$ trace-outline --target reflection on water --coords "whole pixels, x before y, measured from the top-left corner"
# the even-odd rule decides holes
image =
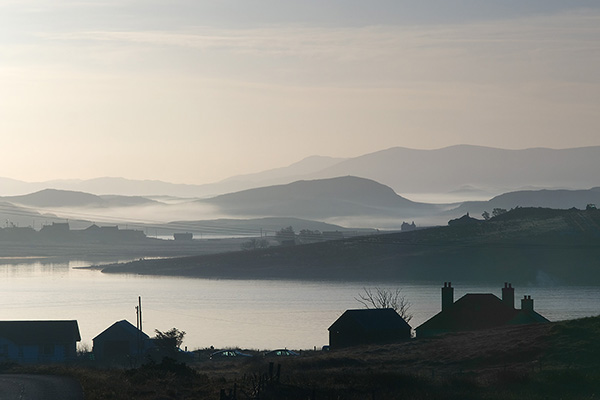
[[[217,347],[236,346],[262,349],[283,347],[304,349],[322,346],[328,342],[327,328],[347,309],[363,307],[354,299],[364,286],[358,283],[342,283],[295,281],[214,280],[103,274],[98,271],[73,269],[90,263],[78,261],[65,263],[25,263],[0,265],[0,320],[32,319],[78,319],[83,342],[91,346],[93,338],[117,320],[127,319],[135,325],[137,298],[142,295],[143,323],[144,331],[153,337],[155,328],[163,331],[175,327],[187,332],[184,343],[191,349],[213,346]],[[569,319],[599,314],[600,298],[597,287],[517,287],[515,289],[516,306],[525,293],[534,297],[536,310],[551,320]],[[381,283],[379,287],[390,288],[401,287],[407,299],[413,304],[411,311],[414,315],[411,325],[415,327],[440,311],[440,284]],[[479,285],[463,285],[454,281],[456,299],[467,293],[493,293],[500,297],[502,281],[495,287]]]

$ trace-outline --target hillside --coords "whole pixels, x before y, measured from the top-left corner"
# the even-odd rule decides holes
[[[457,211],[463,214],[468,212],[474,215],[481,215],[484,210],[490,212],[495,208],[500,208],[509,209],[519,207],[541,207],[559,209],[565,209],[574,208],[584,209],[589,204],[596,204],[600,206],[600,187],[596,187],[588,190],[527,190],[511,192],[499,195],[494,197],[488,201],[471,201],[463,203],[457,208],[448,213],[456,214]]]
[[[207,359],[213,349],[197,350],[193,359],[186,359],[185,363],[174,360],[145,364],[136,368],[98,368],[89,361],[81,361],[74,365],[58,368],[59,373],[80,380],[88,400],[111,398],[117,400],[160,398],[168,399],[199,398],[215,399],[220,398],[257,398],[256,393],[264,400],[346,399],[350,400],[375,399],[384,400],[409,399],[418,400],[441,399],[537,400],[556,399],[570,400],[593,399],[600,390],[600,346],[597,339],[600,334],[600,316],[582,319],[541,324],[515,326],[445,335],[390,344],[355,347],[337,351],[304,351],[297,357],[265,358],[260,352],[244,350],[255,355],[244,359],[220,361]],[[3,371],[11,373],[57,374],[57,366],[19,366],[7,364]]]
[[[417,214],[427,214],[436,210],[436,206],[420,203],[416,203],[397,195],[391,188],[368,179],[347,176],[336,178],[307,181],[299,181],[284,185],[279,185],[247,190],[219,196],[209,199],[198,201],[216,206],[221,212],[236,215],[288,216],[313,219],[346,216],[377,216],[388,215],[413,217]]]
[[[73,207],[114,207],[135,206],[151,204],[157,204],[157,201],[135,196],[122,196],[112,195],[100,196],[88,193],[75,191],[51,189],[45,189],[37,192],[25,195],[0,197],[0,199],[10,203],[32,207],[48,208]]]
[[[488,221],[475,221],[466,225],[457,224],[408,232],[368,236],[329,242],[287,247],[274,247],[262,250],[164,260],[148,260],[104,267],[104,272],[220,278],[263,279],[309,279],[372,281],[424,281],[459,280],[465,282],[495,282],[509,279],[516,284],[589,284],[600,285],[600,269],[597,262],[600,257],[600,211],[562,210],[520,208]]]
[[[480,190],[500,193],[530,187],[534,185],[538,188],[563,188],[580,189],[598,186],[600,181],[596,173],[600,168],[600,146],[557,150],[541,148],[518,150],[510,150],[468,145],[459,145],[433,150],[418,150],[396,147],[342,161],[311,176],[311,178],[325,178],[334,176],[351,175],[372,179],[391,187],[399,193],[443,193],[452,191],[467,185]]]
[[[317,221],[296,218],[274,217],[268,217],[266,218],[244,219],[225,219],[190,221],[175,221],[161,226],[161,232],[178,232],[185,231],[199,234],[212,235],[252,235],[257,236],[263,234],[272,236],[278,231],[291,225],[296,232],[303,230],[334,231],[357,231],[354,229],[350,229],[337,225],[325,223]],[[372,229],[360,230],[366,234],[376,232]]]

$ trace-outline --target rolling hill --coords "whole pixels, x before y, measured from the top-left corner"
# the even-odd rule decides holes
[[[217,196],[210,199],[199,200],[199,202],[216,206],[223,213],[234,215],[287,216],[302,218],[319,219],[346,216],[390,216],[399,217],[406,216],[410,217],[432,213],[437,210],[436,206],[422,203],[416,203],[397,195],[391,188],[368,179],[347,176],[336,178],[307,181],[299,181],[284,185],[279,185],[247,190],[239,192]]]
[[[110,195],[100,196],[88,193],[74,191],[51,189],[45,189],[34,193],[18,196],[10,196],[0,197],[0,199],[10,203],[32,207],[38,207],[42,208],[53,207],[116,207],[135,206],[152,204],[156,204],[159,202],[138,196],[124,196]]]

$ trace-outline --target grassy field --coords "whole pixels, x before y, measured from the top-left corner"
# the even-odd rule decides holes
[[[208,350],[199,355],[197,359],[185,363],[172,360],[129,369],[101,368],[85,365],[36,367],[34,372],[70,375],[81,381],[87,400],[110,399],[142,399],[146,400],[187,399],[378,399],[591,399],[600,397],[600,316],[556,323],[500,328],[491,330],[447,335],[382,346],[368,346],[336,351],[303,352],[299,357],[268,359],[256,351],[254,357],[241,360],[213,361],[208,359]],[[5,370],[13,372],[31,372],[32,367],[5,366]]]

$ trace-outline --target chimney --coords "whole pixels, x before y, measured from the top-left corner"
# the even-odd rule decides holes
[[[514,309],[515,305],[514,293],[514,289],[510,283],[505,282],[504,284],[504,288],[502,288],[502,300],[504,304],[505,304],[512,309]]]
[[[527,294],[521,301],[521,309],[524,311],[533,312],[534,309],[533,304],[533,299],[531,299],[531,296],[527,296]]]
[[[451,282],[444,282],[444,286],[442,289],[442,311],[443,311],[449,308],[454,302],[454,289],[455,288],[451,287]]]

